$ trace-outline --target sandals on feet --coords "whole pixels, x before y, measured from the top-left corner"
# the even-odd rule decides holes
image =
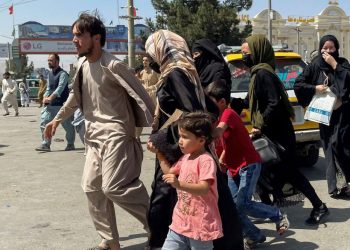
[[[288,219],[286,214],[283,214],[279,222],[276,223],[276,231],[280,234],[278,235],[283,235],[288,229],[290,225],[290,223]]]

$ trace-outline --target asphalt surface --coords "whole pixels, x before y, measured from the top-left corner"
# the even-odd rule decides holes
[[[84,250],[97,244],[101,240],[95,231],[88,212],[86,198],[80,186],[80,182],[84,161],[84,147],[77,136],[76,141],[76,151],[65,152],[64,130],[60,126],[51,147],[52,152],[46,153],[37,152],[33,149],[40,145],[39,118],[40,110],[36,104],[28,108],[20,108],[20,117],[13,117],[14,111],[10,108],[11,115],[6,117],[0,116],[0,249],[28,249],[39,250],[43,249],[52,250],[65,249]],[[260,222],[258,226],[267,237],[267,241],[256,249],[308,250],[317,249],[331,250],[336,249],[350,249],[349,237],[350,233],[350,200],[335,200],[328,197],[325,178],[325,162],[321,151],[318,164],[311,168],[301,168],[313,185],[323,201],[327,203],[331,213],[326,223],[316,227],[305,226],[304,222],[311,210],[311,204],[307,199],[304,204],[285,209],[291,223],[290,229],[285,235],[280,236],[276,233],[274,224]],[[116,206],[116,214],[122,249],[134,250],[142,249],[146,241],[146,235],[140,223],[120,208]],[[154,170],[154,155],[145,151],[141,178],[144,182],[149,192]],[[149,129],[145,129],[141,138],[143,142],[147,141]]]

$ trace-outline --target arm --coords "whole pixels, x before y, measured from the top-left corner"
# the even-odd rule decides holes
[[[350,67],[349,63],[346,61],[342,63],[338,63],[334,72],[334,81],[330,88],[335,95],[336,95],[338,99],[340,99],[342,103],[345,103],[349,101],[350,93],[350,84],[349,86],[350,78]]]
[[[16,93],[16,92],[18,88],[16,81],[12,80],[13,84],[13,88],[8,91],[11,93]]]
[[[43,102],[46,103],[51,103],[56,97],[60,97],[64,89],[68,83],[68,74],[64,72],[65,73],[61,73],[59,80],[59,82],[58,86],[53,93],[49,96],[45,98]],[[44,93],[47,94],[49,93]]]
[[[209,181],[200,181],[197,183],[190,183],[179,181],[175,175],[173,174],[165,174],[163,177],[164,182],[165,182],[171,185],[175,188],[192,194],[197,195],[205,195],[209,192],[210,188]]]
[[[74,94],[73,90],[72,90],[69,95],[66,102],[64,104],[59,111],[54,119],[45,126],[44,135],[45,138],[52,138],[54,135],[59,124],[64,120],[71,116],[75,111],[78,107]]]
[[[312,97],[315,95],[316,91],[316,87],[313,83],[313,75],[317,73],[312,71],[315,71],[313,70],[314,66],[312,64],[306,66],[303,71],[296,79],[294,87],[294,90],[299,103],[304,107],[308,106],[311,101]]]
[[[172,114],[175,110],[177,108],[184,111],[191,112],[198,110],[203,110],[202,104],[200,102],[197,97],[196,92],[195,86],[190,80],[185,73],[181,70],[176,69],[170,73],[165,80],[164,88],[162,88],[162,94],[159,98],[160,105],[161,104],[166,102],[166,106],[161,106],[162,109],[169,114]]]

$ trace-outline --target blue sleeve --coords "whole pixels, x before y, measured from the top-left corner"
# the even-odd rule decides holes
[[[53,93],[54,94],[58,97],[60,97],[64,89],[68,83],[68,74],[64,72],[60,75],[58,87],[56,89]]]

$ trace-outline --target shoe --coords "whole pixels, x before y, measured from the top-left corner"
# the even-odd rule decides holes
[[[266,241],[266,237],[263,235],[259,238],[261,239],[256,240],[252,240],[248,237],[246,237],[244,238],[244,242],[245,250],[247,245],[249,248],[246,249],[249,249],[256,247],[259,244],[261,244],[265,242]]]
[[[74,144],[67,144],[66,149],[65,147],[65,151],[70,151],[75,150],[75,148]]]
[[[15,116],[18,116],[20,114],[17,112],[16,111]]]
[[[281,214],[280,221],[276,223],[276,231],[280,234],[278,235],[282,235],[289,229],[290,223],[286,214],[283,214],[282,216]]]
[[[26,107],[29,107],[29,104],[27,104]]]
[[[326,218],[330,213],[326,205],[324,203],[318,208],[313,208],[310,214],[310,216],[305,222],[305,224],[310,226],[317,225],[324,222]]]
[[[34,149],[37,151],[48,152],[50,152],[51,151],[50,146],[46,145],[47,144],[42,144],[42,145]]]
[[[7,113],[3,114],[3,116],[8,116],[9,114],[10,113]]]

